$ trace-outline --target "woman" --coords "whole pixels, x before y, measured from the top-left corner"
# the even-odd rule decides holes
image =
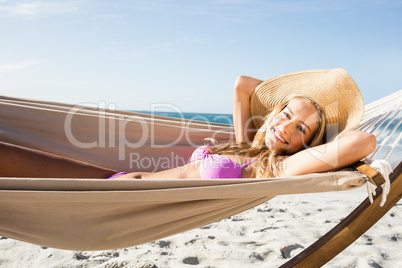
[[[362,117],[364,105],[359,89],[348,73],[341,69],[306,71],[278,76],[264,82],[250,77],[240,76],[236,82],[234,92],[234,122],[236,143],[202,147],[195,150],[190,163],[181,167],[153,173],[137,172],[127,174],[122,172],[114,175],[115,171],[66,158],[0,142],[1,155],[0,160],[3,164],[0,172],[2,176],[33,177],[107,178],[120,179],[140,178],[144,179],[185,178],[242,178],[292,176],[332,170],[349,165],[365,157],[375,149],[376,142],[375,137],[367,133],[350,130],[358,124]]]
[[[363,102],[357,86],[347,72],[341,69],[330,70],[308,71],[282,75],[264,82],[250,77],[241,76],[237,79],[234,92],[234,109],[233,113],[236,141],[234,145],[227,144],[198,148],[193,154],[189,164],[176,168],[154,173],[141,172],[125,173],[118,173],[110,178],[127,179],[131,178],[142,179],[185,178],[205,179],[210,178],[240,178],[293,176],[332,170],[349,165],[365,157],[375,149],[376,140],[373,135],[358,131],[349,131],[360,121],[363,111]],[[259,129],[256,135],[254,128]],[[261,120],[267,112],[268,116]],[[329,142],[322,144],[324,140]]]

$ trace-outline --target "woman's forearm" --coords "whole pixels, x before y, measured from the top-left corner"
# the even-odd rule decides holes
[[[263,81],[255,78],[244,76],[239,76],[236,81],[234,89],[233,98],[233,120],[236,142],[240,143],[247,142],[251,142],[255,134],[254,126],[251,120],[250,105],[250,98],[253,91],[258,85]]]
[[[350,131],[342,136],[341,138],[332,142],[304,150],[289,157],[284,161],[284,174],[291,176],[307,174],[332,170],[350,165],[358,161],[367,156],[374,151],[376,144],[376,138],[371,134],[359,131]]]

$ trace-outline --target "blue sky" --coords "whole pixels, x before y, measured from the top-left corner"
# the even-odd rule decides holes
[[[133,110],[149,110],[152,105],[163,109],[164,103],[176,106],[184,112],[232,113],[232,86],[238,75],[248,75],[264,80],[280,74],[311,69],[345,68],[352,76],[361,90],[366,103],[402,89],[402,1],[372,0],[314,0],[296,1],[286,0],[264,1],[223,0],[195,1],[97,1],[85,0],[55,1],[14,1],[0,0],[0,94],[4,95],[55,101],[77,104],[106,102],[107,106]]]

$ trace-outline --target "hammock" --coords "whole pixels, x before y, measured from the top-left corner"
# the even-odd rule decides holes
[[[394,170],[389,175],[390,187],[386,202],[382,207],[383,201],[383,196],[388,189],[383,190],[381,187],[376,188],[374,200],[366,199],[352,212],[337,225],[318,240],[310,246],[281,266],[281,268],[296,267],[321,267],[341,252],[347,247],[361,236],[388,212],[402,197],[402,165],[400,155],[396,154],[393,159],[389,159],[393,151],[399,143],[402,133],[400,127],[402,120],[402,90],[367,105],[365,108],[365,114],[360,124],[356,129],[362,130],[374,134],[381,143],[376,149],[367,159],[371,162],[376,158],[381,160],[377,162],[384,164],[384,160],[388,159],[391,165],[389,168]],[[370,175],[375,181],[374,183],[378,186],[384,182],[381,173],[369,171]],[[388,177],[387,162],[385,165],[379,166],[384,176]],[[355,166],[359,170],[366,172],[361,169],[362,165],[359,163]]]
[[[99,250],[129,247],[147,242],[212,223],[260,204],[278,195],[345,190],[363,186],[367,177],[355,171],[339,171],[286,178],[267,179],[197,180],[117,180],[107,181],[102,179],[76,178],[19,178],[5,174],[0,179],[0,235],[11,238],[50,247],[77,250]],[[135,169],[145,171],[155,171],[185,164],[195,147],[203,144],[205,138],[212,137],[221,142],[232,141],[234,136],[231,126],[212,124],[140,114],[56,103],[4,97],[0,97],[0,140],[7,146],[17,146],[23,150],[34,150],[55,154],[118,171]],[[140,158],[147,162],[139,164]],[[367,119],[363,124],[373,120]]]

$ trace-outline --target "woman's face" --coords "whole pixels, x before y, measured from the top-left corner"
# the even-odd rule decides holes
[[[288,154],[293,154],[305,148],[304,145],[308,145],[313,138],[319,126],[319,121],[320,119],[319,114],[314,104],[303,98],[297,98],[290,100],[289,104],[277,115],[269,126],[266,133],[265,139],[265,143],[269,149],[280,148],[284,150]]]

